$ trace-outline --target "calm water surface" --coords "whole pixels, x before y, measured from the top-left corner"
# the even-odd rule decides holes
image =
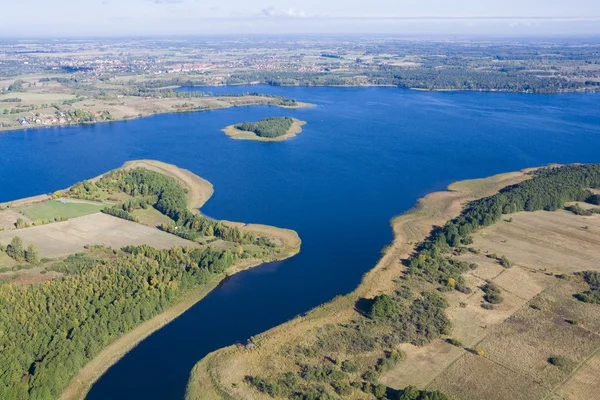
[[[206,89],[215,92],[257,92],[278,94],[318,104],[315,109],[285,110],[273,107],[242,107],[203,113],[161,115],[132,121],[89,126],[32,130],[0,135],[0,202],[60,189],[116,167],[131,159],[156,159],[186,168],[214,183],[215,194],[202,210],[211,217],[273,225],[297,230],[303,241],[301,254],[287,261],[269,264],[235,275],[178,319],[150,336],[108,371],[91,390],[87,399],[182,399],[192,365],[209,352],[257,334],[338,295],[351,291],[379,258],[380,249],[392,240],[389,218],[412,207],[418,198],[429,192],[444,189],[449,182],[551,163],[600,162],[600,95],[534,95],[487,93],[425,93],[386,88],[307,88],[233,87]],[[308,121],[302,134],[281,144],[231,140],[219,130],[230,124],[275,115],[289,115]]]

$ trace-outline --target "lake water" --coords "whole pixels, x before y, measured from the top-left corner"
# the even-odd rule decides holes
[[[127,122],[15,132],[0,135],[0,202],[56,190],[117,167],[131,159],[156,159],[186,168],[214,183],[215,194],[202,210],[208,217],[266,224],[297,230],[303,241],[301,254],[287,261],[269,264],[235,275],[178,319],[150,336],[108,371],[93,387],[87,399],[182,399],[191,367],[209,352],[255,335],[356,287],[364,273],[377,263],[381,248],[391,241],[390,218],[412,207],[417,199],[429,192],[444,189],[450,182],[552,163],[600,162],[600,94],[533,95],[490,93],[427,93],[388,88],[318,88],[226,87],[200,90],[231,93],[253,91],[276,94],[318,104],[317,108],[288,110],[272,107],[242,107],[199,113],[161,115]],[[229,124],[276,115],[288,115],[308,121],[303,133],[287,142],[269,143],[231,140],[219,130]]]

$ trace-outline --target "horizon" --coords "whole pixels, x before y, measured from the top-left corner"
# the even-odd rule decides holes
[[[271,35],[338,34],[422,35],[433,36],[455,35],[530,36],[600,36],[600,3],[590,0],[574,0],[566,4],[561,0],[534,1],[507,0],[501,3],[482,2],[474,0],[460,0],[451,4],[441,0],[424,0],[400,4],[387,0],[371,0],[369,4],[356,0],[332,0],[324,4],[318,0],[305,0],[299,5],[291,0],[281,0],[274,5],[270,0],[256,0],[251,3],[245,3],[238,0],[123,0],[119,2],[112,0],[93,0],[86,3],[85,13],[74,0],[57,0],[51,4],[41,0],[23,0],[18,3],[10,3],[4,6],[5,15],[12,15],[0,27],[0,38],[47,37],[124,37],[263,34]],[[22,13],[23,7],[35,12]]]

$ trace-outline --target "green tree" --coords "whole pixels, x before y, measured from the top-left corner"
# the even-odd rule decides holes
[[[395,317],[398,313],[399,309],[398,304],[394,301],[392,297],[384,294],[385,295],[380,295],[375,298],[371,306],[369,314],[373,319],[390,319]]]
[[[38,264],[39,262],[39,256],[38,251],[36,246],[32,242],[27,248],[25,252],[25,259],[28,263],[33,264]]]
[[[22,240],[20,237],[16,236],[11,240],[11,243],[7,246],[6,253],[12,258],[19,262],[24,261],[25,257]]]

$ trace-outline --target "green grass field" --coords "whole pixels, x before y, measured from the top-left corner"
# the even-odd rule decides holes
[[[16,209],[16,210],[33,221],[52,220],[59,217],[68,218],[74,218],[99,212],[106,206],[101,204],[77,203],[72,203],[62,204],[56,200],[52,200],[42,203],[38,203],[28,206]]]

